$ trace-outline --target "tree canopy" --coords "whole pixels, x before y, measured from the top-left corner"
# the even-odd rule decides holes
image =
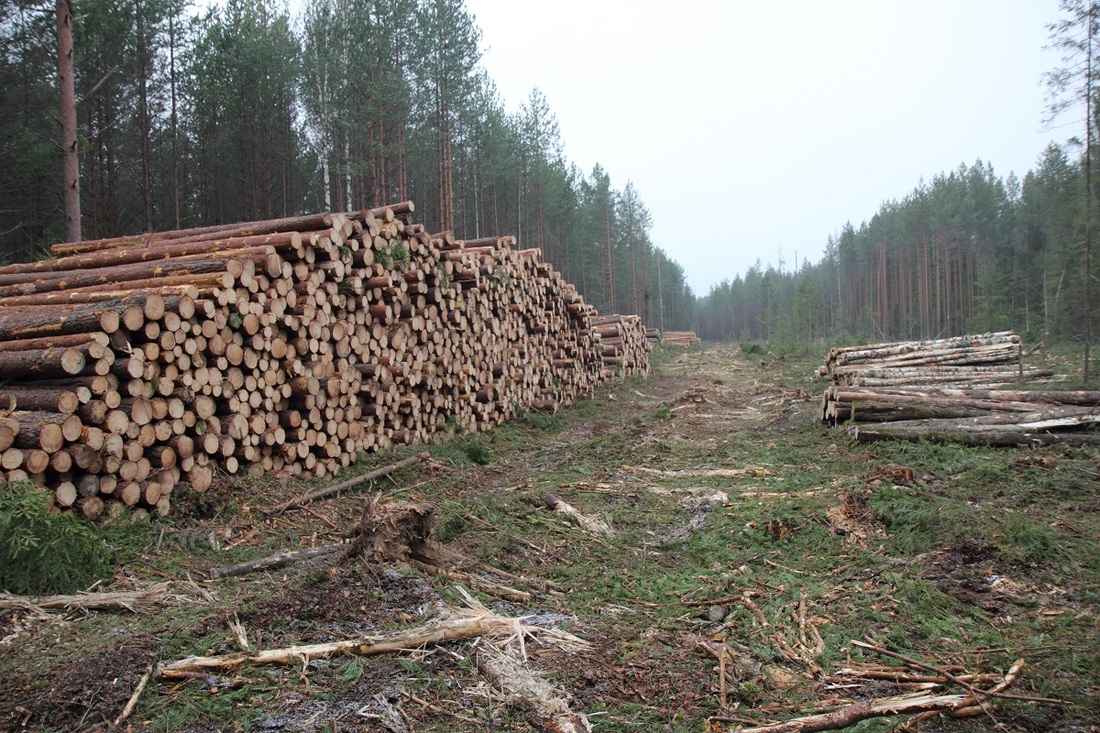
[[[537,247],[602,312],[639,312],[652,326],[690,328],[694,301],[681,267],[650,239],[652,223],[637,189],[614,190],[604,168],[584,173],[565,158],[557,120],[547,98],[536,88],[514,113],[506,110],[492,80],[480,65],[482,34],[461,0],[305,0],[300,17],[291,17],[285,5],[266,1],[226,0],[201,12],[185,0],[70,0],[74,14],[75,74],[84,238],[296,215],[313,211],[362,209],[412,199],[430,231],[450,230],[460,239],[516,233],[521,247]],[[0,0],[0,257],[9,262],[43,256],[49,245],[64,238],[53,4],[37,0]]]

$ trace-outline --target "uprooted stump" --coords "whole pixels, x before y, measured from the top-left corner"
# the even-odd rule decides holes
[[[437,552],[435,544],[430,538],[434,522],[435,506],[428,502],[415,503],[400,501],[381,502],[376,495],[368,504],[359,523],[349,534],[349,543],[342,556],[343,562],[362,558],[371,563],[378,564],[407,562],[411,559],[435,564]]]

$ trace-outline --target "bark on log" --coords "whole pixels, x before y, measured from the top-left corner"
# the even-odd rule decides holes
[[[883,423],[873,427],[859,426],[852,427],[851,434],[859,443],[869,443],[885,440],[903,440],[911,442],[954,443],[963,445],[1003,447],[1063,445],[1076,447],[1100,445],[1100,434],[1027,432],[1023,430],[1013,430],[1006,426],[978,428],[968,430],[930,427],[894,426]]]
[[[176,241],[204,241],[211,238],[216,239],[267,234],[279,232],[320,230],[332,224],[332,213],[318,213],[301,216],[233,224],[223,224],[163,232],[145,233],[126,236],[51,245],[51,251],[55,257],[61,257],[115,248],[144,247]]]
[[[234,577],[252,573],[278,569],[299,562],[336,553],[346,548],[346,541],[333,544],[300,550],[284,552],[262,558],[226,566],[215,567],[209,571],[208,576],[212,579],[224,577]]]
[[[290,508],[298,506],[335,495],[343,491],[359,486],[430,458],[430,453],[424,452],[380,468],[330,487],[306,494],[278,505],[264,512],[269,515],[275,515],[280,514]]]

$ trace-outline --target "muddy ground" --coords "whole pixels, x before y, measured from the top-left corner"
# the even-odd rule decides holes
[[[880,443],[866,447],[816,420],[821,384],[809,380],[816,358],[747,357],[734,345],[661,353],[656,375],[605,386],[596,396],[553,414],[534,414],[490,433],[454,438],[431,448],[432,459],[347,495],[269,517],[262,511],[316,487],[272,478],[232,480],[204,495],[184,496],[173,518],[104,528],[120,563],[112,589],[126,590],[168,581],[171,595],[150,613],[17,610],[0,611],[0,730],[108,730],[150,668],[187,657],[347,640],[421,626],[463,604],[460,584],[495,614],[566,631],[586,641],[588,648],[564,650],[529,638],[525,664],[596,731],[725,731],[839,709],[856,702],[913,692],[917,683],[898,684],[843,672],[881,666],[915,668],[852,643],[859,639],[955,675],[980,674],[987,689],[1019,658],[1027,664],[1009,691],[1024,699],[996,699],[974,718],[924,720],[918,730],[1097,731],[1099,689],[1097,455],[1087,450],[990,450]],[[478,666],[486,643],[516,650],[515,641],[481,638],[368,657],[351,655],[150,682],[118,729],[144,731],[552,731],[552,719]],[[379,563],[330,555],[263,573],[207,581],[210,568],[278,552],[338,542],[357,525],[372,499],[428,503],[434,507],[432,540],[441,566],[521,593],[503,594],[396,559]],[[547,506],[548,493],[610,526],[610,534],[597,533]],[[894,731],[911,715],[861,722],[855,731]],[[406,455],[368,457],[353,471],[364,472]]]

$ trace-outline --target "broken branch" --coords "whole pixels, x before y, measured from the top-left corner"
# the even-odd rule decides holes
[[[554,494],[548,494],[544,499],[545,504],[551,509],[568,517],[580,527],[593,534],[607,536],[612,536],[614,532],[610,525],[600,518],[584,514]]]
[[[369,482],[430,458],[430,454],[426,451],[416,455],[356,477],[330,487],[309,493],[285,502],[264,512],[268,515],[277,515],[290,508],[328,497]]]
[[[382,636],[365,636],[341,641],[265,650],[253,653],[235,653],[212,656],[194,656],[158,666],[155,675],[157,679],[185,679],[197,673],[232,673],[246,667],[276,664],[285,665],[298,665],[311,660],[342,655],[374,656],[387,653],[413,650],[427,646],[479,637],[513,638],[517,635],[548,638],[560,644],[567,644],[576,647],[585,645],[584,641],[566,632],[522,623],[520,619],[510,618],[494,614],[467,597],[473,608],[452,610],[449,616],[434,620],[422,626]]]
[[[19,596],[0,592],[0,609],[19,609],[33,611],[57,609],[89,611],[94,610],[123,610],[135,613],[149,612],[159,606],[182,597],[170,595],[168,591],[169,583],[160,583],[147,588],[131,591],[115,591],[34,597]]]
[[[333,544],[300,550],[284,552],[262,558],[226,566],[215,567],[208,572],[211,579],[223,577],[239,576],[255,572],[278,569],[297,562],[334,553],[346,547],[347,541]]]

